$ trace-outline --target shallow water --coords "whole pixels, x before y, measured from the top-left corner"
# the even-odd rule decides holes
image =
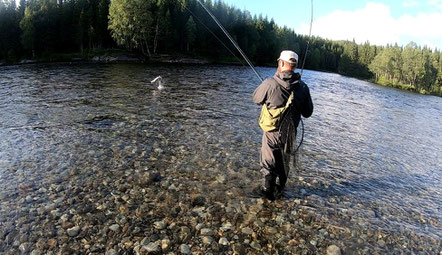
[[[251,95],[259,81],[248,68],[223,66],[175,66],[58,64],[5,67],[0,68],[0,227],[0,251],[55,252],[72,245],[75,253],[93,252],[93,245],[79,245],[81,238],[68,235],[64,231],[77,224],[93,236],[107,235],[107,241],[91,238],[90,242],[104,245],[97,252],[112,249],[123,252],[117,244],[126,237],[123,232],[112,242],[108,232],[102,234],[92,226],[108,226],[112,221],[131,228],[137,218],[130,213],[142,203],[152,205],[152,201],[142,201],[138,194],[163,193],[167,197],[172,189],[177,191],[175,202],[191,201],[198,195],[206,196],[205,207],[219,202],[227,208],[237,202],[249,209],[257,200],[247,197],[247,190],[260,182],[258,159],[262,133],[256,122],[260,109],[251,102]],[[282,252],[304,251],[321,252],[331,243],[338,243],[346,253],[368,253],[382,250],[391,252],[416,251],[432,254],[438,252],[442,237],[441,223],[442,213],[442,99],[395,90],[335,74],[305,71],[304,79],[310,88],[315,107],[313,116],[305,120],[305,140],[297,156],[297,167],[291,170],[286,196],[280,203],[281,207],[269,205],[270,214],[292,217],[304,207],[316,217],[322,228],[330,230],[334,227],[343,231],[324,238],[313,237],[290,248],[281,248]],[[101,209],[93,209],[82,214],[82,208],[98,208],[102,205],[118,210],[122,198],[129,206],[128,212],[118,214],[110,209],[112,217],[94,224],[89,222]],[[46,238],[58,240],[57,245],[41,248],[36,233],[52,225],[54,233]],[[159,90],[150,81],[158,75],[162,76],[165,89]],[[152,219],[172,217],[151,208]],[[218,251],[222,248],[199,248],[192,242],[192,251]],[[275,68],[257,68],[265,76],[272,76]],[[273,242],[255,237],[264,252],[265,244]],[[127,233],[135,244],[139,236]],[[149,241],[160,241],[162,231],[155,234],[159,236]],[[293,238],[288,230],[281,237]],[[187,192],[190,197],[182,197]]]

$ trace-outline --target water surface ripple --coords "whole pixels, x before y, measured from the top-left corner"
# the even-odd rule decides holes
[[[310,88],[315,107],[313,116],[305,121],[305,139],[297,158],[297,167],[291,170],[286,199],[273,203],[247,197],[247,190],[260,182],[258,159],[262,132],[256,123],[260,108],[251,102],[251,94],[259,82],[248,68],[229,66],[175,66],[58,64],[0,67],[0,251],[12,253],[18,251],[46,253],[50,251],[101,252],[111,249],[127,254],[149,243],[170,240],[169,250],[182,249],[181,244],[189,243],[192,251],[228,252],[237,249],[237,243],[247,243],[245,252],[324,252],[329,244],[336,244],[348,254],[370,253],[374,251],[440,253],[442,235],[441,223],[442,213],[442,98],[405,92],[330,73],[304,71],[304,79]],[[206,227],[216,229],[231,221],[236,230],[221,232],[212,246],[197,243],[201,225],[192,222],[195,217]],[[149,82],[158,75],[162,75],[165,89],[160,91]],[[258,234],[250,241],[241,230],[248,225]],[[168,225],[166,230],[150,226],[160,218]],[[181,239],[183,226],[188,226],[193,239]],[[272,76],[275,68],[257,68],[265,76]],[[116,223],[123,229],[115,234],[108,228]],[[228,238],[230,248],[218,241],[219,236]],[[225,216],[217,216],[213,208],[225,210]],[[255,218],[247,222],[250,212],[256,209]],[[270,225],[280,231],[276,234],[266,228]],[[80,225],[80,234],[75,233],[75,225]],[[270,231],[276,240],[264,234]]]

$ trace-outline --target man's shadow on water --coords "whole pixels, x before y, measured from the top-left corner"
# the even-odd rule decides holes
[[[378,199],[385,196],[394,197],[394,194],[399,194],[402,196],[416,197],[423,193],[427,194],[431,192],[430,188],[440,185],[440,180],[419,174],[409,174],[411,175],[391,176],[385,176],[374,178],[362,179],[351,181],[332,182],[325,186],[325,185],[319,182],[316,185],[312,186],[299,185],[297,181],[294,183],[289,183],[284,192],[284,197],[287,199],[302,199],[314,195],[318,196],[322,198],[335,197],[357,196],[359,199],[368,200]],[[438,203],[442,206],[442,201],[435,202]]]

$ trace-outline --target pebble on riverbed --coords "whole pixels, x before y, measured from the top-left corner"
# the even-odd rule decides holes
[[[339,247],[335,245],[331,245],[329,246],[328,246],[326,251],[327,253],[327,255],[341,255],[341,251]]]

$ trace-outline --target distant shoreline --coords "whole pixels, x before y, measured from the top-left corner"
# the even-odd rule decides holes
[[[9,64],[0,61],[0,67],[9,66],[16,66],[36,64],[63,63],[100,63],[104,64],[107,63],[112,64],[123,63],[146,64],[168,64],[201,65],[208,64],[241,66],[242,64],[237,61],[221,60],[208,60],[203,58],[180,55],[176,55],[162,54],[154,55],[149,58],[139,55],[135,55],[132,53],[125,53],[123,54],[92,54],[92,57],[86,56],[81,56],[78,54],[55,55],[50,57],[34,59],[23,59],[15,63]],[[429,95],[440,96],[440,95],[428,93],[427,91],[417,91],[412,87],[402,84],[392,84],[380,81],[378,82],[372,79],[364,79],[334,72],[332,72],[325,70],[311,70],[322,72],[333,73],[373,83],[380,86],[392,88],[424,95]],[[260,66],[267,67],[273,67],[274,65],[269,64]]]

